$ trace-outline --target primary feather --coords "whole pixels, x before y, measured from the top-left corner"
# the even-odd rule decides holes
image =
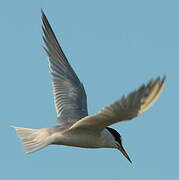
[[[57,122],[64,124],[66,123],[71,124],[75,123],[78,120],[88,115],[87,106],[87,99],[83,84],[82,84],[74,71],[70,65],[61,48],[45,15],[42,10],[42,19],[43,23],[42,27],[44,34],[43,38],[47,48],[48,49],[44,48],[47,53],[49,57],[49,62],[50,72],[52,76],[52,82],[54,97],[54,101],[58,117]]]
[[[126,97],[124,96],[120,99],[109,105],[103,108],[100,112],[95,115],[88,116],[80,120],[74,124],[71,128],[72,129],[85,128],[90,129],[94,131],[100,131],[104,129],[106,127],[118,122],[132,119],[145,111],[156,101],[160,94],[163,88],[165,83],[166,78],[165,75],[162,81],[161,82],[159,77],[155,82],[152,80],[146,85],[141,86],[138,90],[136,90],[131,93]]]

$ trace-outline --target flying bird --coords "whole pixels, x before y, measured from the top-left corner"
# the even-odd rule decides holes
[[[43,11],[42,12],[42,21],[43,39],[46,46],[44,48],[48,56],[50,72],[52,78],[52,82],[54,97],[54,102],[57,114],[57,118],[56,122],[61,125],[38,129],[34,129],[12,126],[16,130],[17,134],[23,145],[26,151],[26,154],[39,150],[49,145],[62,145],[86,148],[114,148],[120,150],[123,155],[132,163],[122,144],[122,140],[121,136],[114,128],[107,127],[115,123],[132,119],[138,116],[149,108],[158,98],[165,84],[166,77],[165,75],[161,81],[159,76],[156,80],[152,80],[146,85],[142,85],[139,89],[135,90],[128,95],[122,97],[113,103],[105,107],[97,113],[93,115],[88,115],[87,104],[87,98],[83,84],[80,81],[78,77],[69,63],[58,42],[52,29]]]

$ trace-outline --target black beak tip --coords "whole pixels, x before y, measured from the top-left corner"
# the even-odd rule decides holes
[[[132,164],[132,161],[129,159],[128,159],[131,164]]]

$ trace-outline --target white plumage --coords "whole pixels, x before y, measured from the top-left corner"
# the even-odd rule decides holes
[[[110,105],[105,107],[96,114],[88,116],[87,105],[87,99],[83,84],[82,84],[74,71],[70,65],[61,48],[44,13],[42,12],[42,19],[43,23],[42,28],[44,33],[43,38],[47,48],[43,47],[49,56],[49,63],[50,73],[52,76],[52,82],[54,97],[55,108],[58,116],[57,121],[61,125],[40,129],[39,130],[19,127],[12,126],[16,131],[25,149],[27,154],[36,151],[49,145],[54,144],[90,148],[118,148],[126,158],[131,162],[129,157],[122,146],[122,140],[120,134],[115,130],[108,127],[113,124],[122,121],[133,119],[148,109],[158,98],[165,84],[166,76],[160,81],[160,77],[155,81],[152,79],[147,85],[143,85],[138,89],[134,91],[127,96],[124,96]]]

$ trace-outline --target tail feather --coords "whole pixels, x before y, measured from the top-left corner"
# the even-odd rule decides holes
[[[46,129],[33,129],[20,127],[12,126],[10,126],[16,130],[17,134],[23,145],[25,150],[26,150],[25,154],[30,154],[28,153],[34,152],[43,148],[47,146],[51,143],[49,136],[49,135]]]

